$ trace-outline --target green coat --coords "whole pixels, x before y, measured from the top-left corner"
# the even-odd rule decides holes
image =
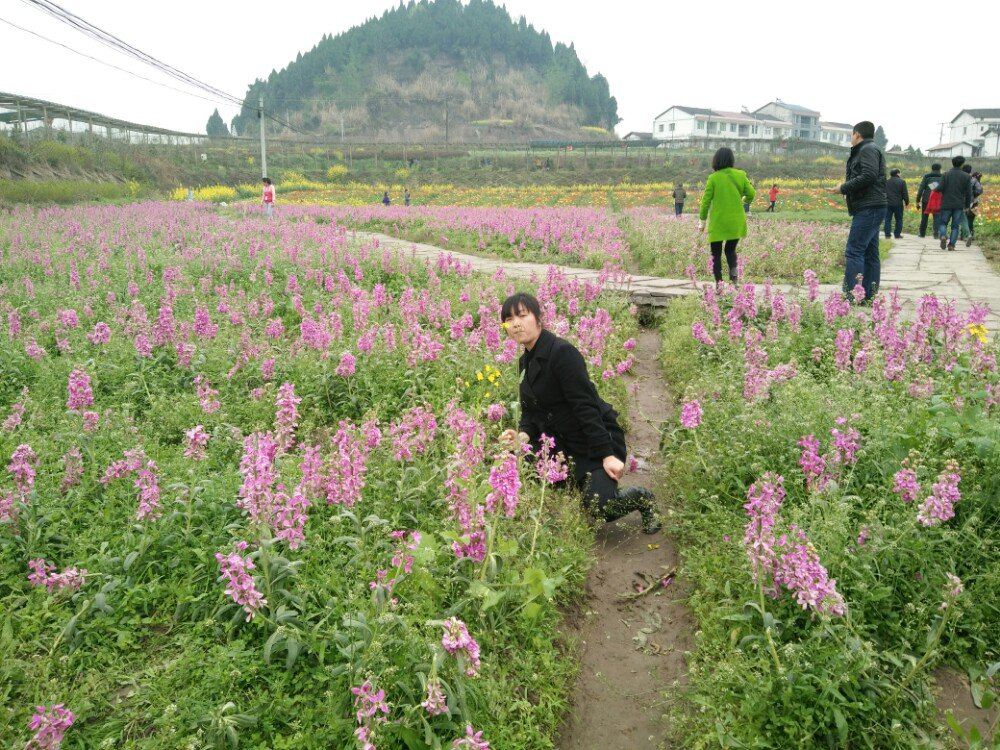
[[[755,196],[755,191],[744,171],[734,168],[726,168],[714,172],[708,177],[701,200],[699,217],[703,221],[708,217],[708,237],[710,242],[744,238],[747,233],[747,223],[743,203],[750,203]]]

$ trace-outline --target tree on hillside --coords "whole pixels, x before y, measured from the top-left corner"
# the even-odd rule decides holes
[[[228,137],[230,133],[229,129],[223,121],[217,107],[209,118],[206,125],[206,134],[210,137]]]
[[[879,148],[884,150],[888,142],[887,137],[881,125],[878,126],[874,135],[874,142]]]

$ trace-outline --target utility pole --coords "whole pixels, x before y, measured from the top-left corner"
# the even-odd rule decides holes
[[[265,135],[264,104],[262,93],[259,97],[259,105],[258,112],[260,140],[261,164],[262,178],[267,176],[266,146]]]
[[[345,139],[344,122],[344,118],[342,114],[340,116],[340,134],[341,140],[342,146]]]
[[[449,141],[449,117],[448,100],[446,97],[445,102],[445,144],[447,145]]]

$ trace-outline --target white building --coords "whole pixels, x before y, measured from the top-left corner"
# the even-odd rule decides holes
[[[820,123],[820,140],[830,144],[848,147],[851,145],[851,139],[853,131],[853,125],[850,124],[825,121]]]
[[[789,104],[778,99],[755,110],[755,114],[759,114],[791,124],[793,128],[792,137],[804,140],[820,141],[820,113],[799,105]]]
[[[649,141],[653,140],[653,136],[652,132],[632,131],[622,137],[621,141],[638,142]]]
[[[967,157],[979,156],[980,148],[975,142],[963,140],[941,144],[928,149],[927,152],[928,156],[940,158],[948,158],[960,155]]]
[[[790,123],[748,112],[730,112],[694,107],[674,106],[661,113],[653,120],[653,138],[658,141],[678,141],[702,137],[750,140],[792,138]]]
[[[668,146],[682,147],[699,142],[707,145],[732,141],[743,142],[748,150],[772,150],[786,147],[784,142],[791,139],[815,142],[830,146],[849,147],[853,126],[845,123],[821,122],[819,112],[804,107],[775,100],[752,112],[746,110],[735,112],[684,106],[672,106],[654,118],[652,138]]]
[[[1000,157],[1000,126],[993,126],[982,134],[984,143],[981,149],[981,156],[995,158]]]

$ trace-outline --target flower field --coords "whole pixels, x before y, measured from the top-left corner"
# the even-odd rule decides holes
[[[939,747],[950,741],[944,717],[936,715],[930,680],[932,670],[945,663],[970,671],[973,695],[984,705],[1000,654],[1000,387],[996,344],[982,324],[984,307],[962,316],[946,301],[924,296],[912,322],[902,321],[894,294],[879,296],[870,310],[854,313],[838,296],[800,301],[749,284],[719,295],[706,287],[702,297],[673,304],[663,324],[665,373],[685,406],[664,447],[664,483],[694,589],[690,602],[702,632],[692,663],[688,711],[679,711],[674,725],[682,747],[856,747],[889,748]]]
[[[502,278],[476,278],[455,262],[413,266],[371,245],[350,244],[338,224],[234,217],[199,204],[147,203],[118,207],[17,210],[0,220],[0,369],[0,606],[5,614],[0,632],[0,735],[5,746],[191,748],[550,748],[575,667],[555,635],[558,608],[581,591],[592,537],[573,494],[547,491],[540,475],[558,473],[547,456],[528,464],[522,446],[497,439],[516,422],[516,350],[498,325],[499,303],[512,287]],[[605,396],[621,406],[633,320],[620,299],[554,272],[536,288],[554,330],[579,341]]]

